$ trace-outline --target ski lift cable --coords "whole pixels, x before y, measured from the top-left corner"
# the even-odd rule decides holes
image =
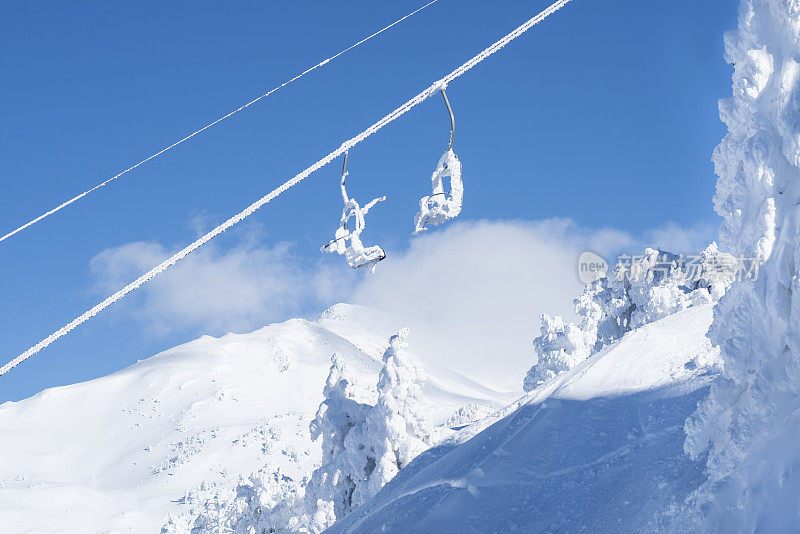
[[[356,136],[346,141],[340,146],[263,197],[153,268],[138,278],[57,330],[4,365],[0,369],[1,376],[17,365],[37,353],[119,300],[173,266],[192,252],[240,222],[268,203],[305,179],[312,174],[406,113],[438,92],[450,82],[459,77],[567,4],[572,0],[558,0],[544,10],[481,52],[441,79],[437,81]]]
[[[199,134],[267,97],[302,77],[327,64],[355,48],[397,25],[440,0],[432,0],[399,19],[333,55],[298,74],[286,81],[238,108],[208,124],[117,174],[66,201],[61,204],[0,237],[0,243],[42,220],[114,181],[131,171],[194,137]]]

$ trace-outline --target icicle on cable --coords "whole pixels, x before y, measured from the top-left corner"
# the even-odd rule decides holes
[[[105,186],[131,171],[177,146],[239,112],[274,93],[302,77],[334,60],[353,49],[393,27],[438,1],[432,0],[419,8],[335,54],[300,73],[276,87],[212,122],[186,136],[156,153],[89,189],[79,194],[21,226],[0,237],[0,242],[9,238],[99,189]]]
[[[123,288],[51,334],[0,368],[1,376],[23,361],[34,355],[128,294],[137,289],[172,266],[198,248],[254,213],[254,212],[352,148],[427,99],[441,90],[445,84],[454,80],[487,58],[571,1],[572,0],[559,0],[459,67],[444,78],[439,80],[356,136],[345,142],[339,147],[269,193],[158,265]]]

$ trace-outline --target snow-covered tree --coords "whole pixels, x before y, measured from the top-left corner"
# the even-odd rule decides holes
[[[169,517],[161,530],[161,534],[217,534],[221,533],[234,534],[290,533],[303,531],[307,522],[300,483],[284,475],[279,467],[268,465],[246,477],[242,477],[234,487],[204,482],[184,495],[184,503],[188,509],[181,513]]]
[[[353,441],[350,435],[354,428],[359,428],[364,425],[369,405],[359,403],[350,396],[348,390],[352,380],[348,378],[347,369],[340,355],[335,353],[332,358],[332,364],[323,390],[324,400],[320,405],[314,420],[309,424],[312,440],[322,439],[322,465],[313,473],[306,490],[305,498],[311,519],[310,529],[315,532],[321,532],[338,518],[343,516],[353,508],[353,494],[358,484],[368,477],[366,457],[363,450],[347,449],[347,444]]]
[[[718,177],[714,201],[716,212],[724,218],[719,237],[722,246],[757,263],[762,259],[755,281],[737,283],[718,302],[708,337],[720,348],[724,365],[721,377],[712,384],[710,395],[687,422],[686,450],[695,458],[707,453],[708,482],[696,494],[698,524],[691,526],[693,531],[781,532],[796,531],[800,497],[800,454],[796,445],[800,426],[797,415],[800,410],[800,237],[798,189],[800,185],[800,6],[796,0],[741,0],[737,31],[725,35],[726,59],[734,65],[732,96],[719,101],[720,116],[729,130],[712,157]]]
[[[627,332],[695,305],[717,301],[736,276],[737,262],[733,256],[719,251],[713,242],[695,259],[688,261],[683,256],[648,248],[642,256],[630,259],[630,264],[618,264],[611,276],[603,277],[588,284],[573,302],[575,312],[579,319],[577,324],[565,321],[560,317],[541,316],[540,335],[532,343],[537,360],[523,380],[523,388],[528,392],[581,362],[604,347],[618,340]]]
[[[452,429],[465,426],[480,420],[492,414],[495,411],[491,405],[474,403],[470,403],[460,407],[449,417],[445,423],[445,427]]]
[[[591,351],[587,343],[588,335],[575,324],[565,321],[559,316],[552,317],[543,313],[541,319],[540,336],[534,339],[533,346],[538,359],[537,364],[532,367],[524,379],[523,388],[527,391],[533,390],[540,384],[573,367],[588,357]]]
[[[429,446],[428,439],[431,430],[421,408],[422,390],[426,380],[425,370],[409,355],[407,339],[410,330],[406,328],[390,338],[390,344],[383,357],[383,366],[377,383],[378,403],[370,410],[360,432],[354,435],[357,441],[361,441],[368,451],[368,467],[374,467],[365,484],[356,489],[354,500],[357,504],[363,503],[374,495],[404,467]]]
[[[429,446],[429,427],[420,405],[426,376],[420,365],[408,354],[407,328],[390,338],[389,346],[383,357],[383,367],[379,375],[377,387],[378,399],[375,406],[360,404],[349,397],[346,372],[336,356],[325,387],[325,398],[311,426],[312,438],[323,437],[323,463],[313,474],[306,492],[306,501],[311,522],[310,531],[319,532],[372,497],[406,465]]]

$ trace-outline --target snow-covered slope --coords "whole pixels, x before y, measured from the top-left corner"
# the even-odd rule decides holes
[[[350,305],[336,305],[315,321],[292,320],[250,333],[202,338],[165,352],[109,376],[81,384],[47,390],[29,399],[0,407],[0,524],[14,532],[158,532],[169,519],[173,532],[188,532],[198,514],[212,518],[215,495],[234,491],[241,478],[259,470],[262,482],[274,474],[276,495],[287,488],[281,484],[306,478],[320,461],[320,444],[310,441],[308,426],[320,402],[332,352],[340,353],[366,396],[372,394],[388,336],[404,325],[411,325],[410,350],[429,374],[424,392],[426,411],[437,425],[449,420],[458,432],[416,459],[370,501],[333,526],[333,532],[420,531],[634,531],[674,524],[673,513],[703,481],[703,461],[692,461],[683,451],[684,421],[704,396],[719,359],[705,335],[712,318],[710,305],[695,307],[637,329],[572,369],[520,398],[517,392],[496,392],[479,384],[481,377],[466,377],[437,363],[448,344],[433,330],[388,314]],[[496,414],[469,425],[471,414]]]
[[[705,395],[718,361],[718,353],[704,336],[713,318],[710,304],[689,309],[636,330],[568,372],[549,381],[498,415],[499,420],[469,426],[448,441],[423,454],[408,466],[371,501],[333,526],[330,532],[638,532],[670,529],[672,510],[703,482],[704,463],[692,461],[683,451],[684,421]]]
[[[109,376],[83,383],[50,389],[24,401],[0,405],[0,530],[7,532],[158,532],[169,516],[186,511],[186,493],[200,486],[234,486],[240,477],[264,467],[296,481],[308,475],[320,459],[319,444],[310,441],[308,425],[320,403],[332,353],[339,352],[364,388],[374,387],[389,335],[409,322],[354,306],[338,305],[327,311],[317,323],[298,319],[266,327],[249,334],[229,334],[220,338],[204,337],[162,353]],[[418,346],[415,355],[425,367],[429,378],[424,395],[434,422],[441,423],[466,404],[497,407],[513,399],[513,394],[495,392],[464,376],[436,364],[436,354]],[[436,336],[419,325],[419,344],[425,339]],[[416,326],[411,323],[413,344]]]

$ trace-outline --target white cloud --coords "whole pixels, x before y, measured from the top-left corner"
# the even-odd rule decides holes
[[[694,254],[701,252],[710,242],[716,238],[716,232],[717,228],[707,224],[687,227],[672,222],[646,232],[643,240],[645,245],[675,253]]]
[[[516,387],[532,361],[531,340],[537,335],[542,312],[572,318],[572,300],[582,288],[577,275],[577,258],[583,250],[595,250],[612,263],[618,253],[640,254],[646,246],[660,246],[668,250],[684,252],[699,251],[708,243],[711,231],[704,228],[687,228],[672,224],[644,232],[641,238],[613,229],[586,229],[568,220],[537,221],[486,221],[458,223],[412,240],[407,251],[389,251],[389,257],[378,265],[375,275],[357,275],[336,257],[307,263],[300,261],[289,243],[264,246],[259,235],[251,233],[231,249],[222,250],[213,241],[143,288],[141,296],[128,308],[154,335],[180,330],[217,335],[229,330],[246,331],[294,316],[311,314],[339,301],[354,302],[430,324],[453,341],[440,361],[489,382]],[[108,249],[90,262],[97,289],[106,295],[169,255],[160,244],[139,242]]]
[[[452,340],[451,353],[442,355],[442,362],[485,379],[518,387],[525,370],[532,364],[531,341],[537,335],[542,313],[573,318],[572,301],[582,287],[577,275],[577,259],[581,251],[594,250],[611,262],[621,252],[638,255],[648,246],[677,246],[680,252],[701,251],[708,242],[710,233],[703,229],[686,228],[673,224],[645,232],[643,238],[613,229],[585,229],[568,220],[539,221],[485,221],[455,224],[443,230],[414,239],[407,251],[393,255],[379,266],[374,276],[363,279],[356,288],[352,298],[354,302],[423,321],[437,328]]]
[[[604,242],[594,243],[567,221],[545,221],[541,222],[484,222],[455,224],[444,230],[415,239],[406,252],[392,256],[379,267],[374,276],[364,279],[357,287],[353,296],[355,302],[426,322],[453,340],[450,354],[442,354],[442,362],[489,382],[518,388],[523,374],[531,362],[530,342],[537,332],[541,312],[572,316],[572,300],[581,287],[575,271],[578,253],[589,244],[596,244],[598,248],[608,248]],[[608,233],[603,233],[606,240],[615,242]]]
[[[153,280],[140,290],[141,295],[133,306],[133,315],[147,326],[149,334],[162,335],[178,330],[190,330],[201,333],[220,334],[230,330],[247,331],[320,307],[320,303],[346,297],[349,282],[337,280],[324,264],[305,265],[297,259],[290,244],[279,243],[271,247],[258,244],[256,239],[249,238],[224,252],[212,243],[197,251],[165,273]],[[101,294],[111,293],[168,256],[170,252],[158,243],[134,242],[103,251],[91,260],[90,267],[95,280],[94,289]]]

